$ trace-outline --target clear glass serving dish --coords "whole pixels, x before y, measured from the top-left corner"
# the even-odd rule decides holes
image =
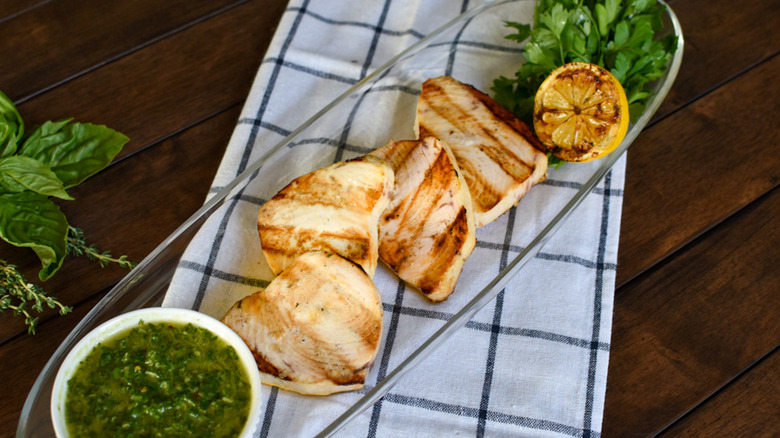
[[[511,1],[488,1],[462,14],[403,51],[334,100],[252,164],[234,180],[213,196],[105,296],[65,339],[39,375],[24,405],[17,431],[17,437],[53,436],[49,407],[53,381],[62,361],[75,344],[91,330],[114,316],[141,308],[163,305],[176,274],[186,262],[183,258],[188,252],[209,251],[195,244],[201,231],[224,216],[238,196],[250,196],[254,199],[268,199],[294,177],[332,163],[368,152],[346,148],[345,132],[349,126],[349,144],[381,146],[391,139],[410,138],[417,95],[424,79],[452,72],[453,65],[461,65],[453,76],[486,92],[497,75],[511,76],[521,63],[520,46],[503,38],[509,31],[501,25],[506,20],[532,23],[534,0]],[[469,279],[465,271],[455,292],[467,290],[450,304],[451,318],[431,322],[429,334],[414,340],[415,346],[392,360],[395,365],[375,384],[342,400],[339,414],[324,420],[320,436],[330,436],[378,400],[407,373],[422,362],[454,332],[463,326],[504,288],[516,273],[534,257],[572,212],[603,178],[648,123],[671,87],[682,61],[683,39],[679,21],[668,7],[663,31],[678,38],[678,48],[662,78],[652,84],[654,94],[642,116],[630,127],[624,140],[615,152],[595,162],[568,166],[581,183],[576,191],[569,191],[570,196],[555,200],[544,211],[536,212],[538,225],[526,230],[519,239],[521,250],[496,277]],[[382,123],[394,112],[407,111],[407,123]],[[354,104],[370,98],[371,106]],[[400,91],[396,93],[378,93],[389,88]]]

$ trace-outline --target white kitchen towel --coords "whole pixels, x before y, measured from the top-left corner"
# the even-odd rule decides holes
[[[600,436],[609,352],[625,162],[622,156],[546,245],[475,317],[396,384],[383,398],[340,429],[337,437],[437,437],[446,436],[528,437]],[[260,168],[249,184],[239,186],[204,224],[182,258],[163,305],[195,309],[219,318],[237,300],[264,286],[272,278],[261,253],[256,226],[257,208],[303,170],[362,155],[390,141],[412,138],[416,103],[422,79],[448,74],[488,93],[494,77],[513,74],[522,61],[521,46],[502,37],[510,32],[503,20],[531,22],[534,1],[520,1],[491,8],[473,18],[459,21],[429,48],[407,61],[400,78],[389,74],[358,96],[345,99],[274,158]],[[255,80],[210,192],[212,197],[309,118],[378,67],[441,26],[482,3],[474,0],[292,0],[285,12]],[[514,208],[477,232],[477,247],[466,263],[455,293],[444,303],[430,304],[381,265],[374,280],[382,294],[384,317],[382,345],[364,390],[323,397],[309,397],[263,386],[264,412],[256,437],[313,437],[389,373],[508,264],[582,186],[600,162],[551,168],[546,181],[536,187]]]

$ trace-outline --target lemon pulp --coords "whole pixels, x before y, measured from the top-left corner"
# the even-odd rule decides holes
[[[553,155],[566,161],[582,162],[600,158],[616,149],[626,134],[629,122],[628,105],[625,92],[619,81],[608,71],[596,65],[582,62],[574,62],[563,65],[552,72],[541,85],[535,96],[534,115],[534,127],[538,138]]]

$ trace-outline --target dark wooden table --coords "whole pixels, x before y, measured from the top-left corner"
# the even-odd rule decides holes
[[[780,426],[780,194],[776,191],[780,178],[780,116],[779,1],[743,2],[670,0],[683,26],[686,42],[684,60],[677,81],[657,115],[629,150],[603,435],[607,437],[642,436],[777,436]],[[92,0],[0,0],[0,87],[16,104],[29,126],[67,117],[110,126],[132,138],[111,166],[71,192],[77,200],[59,203],[72,224],[85,230],[89,243],[140,261],[204,202],[207,191],[255,74],[286,2],[273,0],[193,2],[189,0],[107,2]],[[0,436],[13,436],[24,401],[36,377],[63,338],[127,271],[118,267],[101,268],[94,262],[70,256],[59,273],[43,285],[47,291],[75,309],[63,318],[48,310],[42,315],[37,335],[28,335],[22,321],[7,312],[0,314],[0,362],[3,390],[0,399]],[[32,251],[0,243],[0,257],[17,265],[29,279],[37,279],[39,263]]]

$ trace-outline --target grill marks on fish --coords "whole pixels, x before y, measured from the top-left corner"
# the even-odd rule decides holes
[[[381,337],[383,312],[379,292],[370,278],[358,265],[338,255],[321,252],[310,252],[300,256],[264,289],[241,300],[227,312],[221,320],[239,334],[252,351],[265,383],[304,394],[322,395],[359,389],[364,385],[366,375],[377,354]]]
[[[296,178],[258,210],[258,226],[263,252],[276,278],[265,288],[237,302],[221,320],[239,334],[252,351],[264,383],[300,393],[321,395],[360,389],[377,354],[381,338],[383,313],[380,294],[372,280],[379,257],[402,279],[434,302],[443,301],[453,292],[465,262],[476,245],[476,229],[492,221],[516,204],[530,187],[546,178],[547,156],[529,128],[485,94],[448,76],[430,79],[423,84],[417,109],[418,140],[392,142],[361,158],[335,164]]]
[[[475,234],[473,229],[469,231],[466,217],[468,213],[465,208],[459,208],[457,216],[447,232],[438,235],[434,243],[435,250],[428,270],[416,269],[420,273],[419,288],[433,301],[441,301],[447,298],[453,291],[463,265],[475,246]]]
[[[358,159],[339,163],[320,169],[295,179],[261,207],[258,213],[258,230],[263,251],[273,272],[278,275],[302,253],[319,250],[338,254],[357,263],[372,277],[376,269],[378,248],[378,238],[377,223],[388,202],[393,187],[394,175],[391,168],[381,158],[366,156]]]
[[[431,301],[442,301],[452,293],[465,261],[475,246],[475,224],[468,187],[461,175],[454,157],[447,145],[432,136],[423,139],[392,142],[371,153],[386,160],[394,170],[396,183],[387,210],[379,222],[379,257],[408,284],[418,289]]]
[[[525,124],[485,94],[450,77],[443,76],[425,81],[422,88],[417,110],[417,129],[421,138],[429,135],[437,137],[449,145],[462,172],[471,194],[478,228],[490,223],[518,202],[532,186],[545,178],[547,167],[547,159],[542,147]]]

